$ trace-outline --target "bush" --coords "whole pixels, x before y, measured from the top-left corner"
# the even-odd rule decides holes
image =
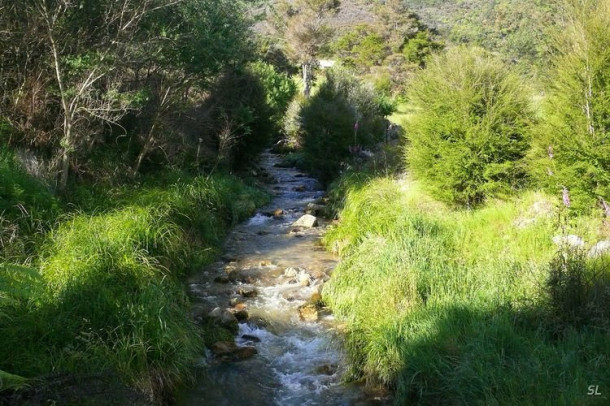
[[[274,66],[261,62],[256,62],[249,65],[249,70],[257,76],[262,84],[265,90],[267,104],[270,109],[271,120],[274,126],[274,133],[278,133],[285,113],[291,101],[297,93],[297,86],[294,80],[286,74],[277,72]]]
[[[408,98],[417,110],[407,128],[407,135],[410,141],[407,152],[407,162],[415,174],[427,182],[430,189],[441,201],[470,206],[483,202],[487,197],[506,194],[525,183],[525,166],[522,160],[529,146],[529,133],[533,118],[527,91],[516,76],[510,73],[506,66],[481,50],[462,47],[456,47],[430,59],[426,70],[421,71],[412,84],[408,92]]]
[[[309,171],[324,183],[328,182],[339,173],[342,161],[346,161],[350,154],[350,147],[368,147],[384,138],[384,125],[383,114],[378,99],[371,87],[365,87],[355,78],[342,71],[328,71],[325,80],[320,86],[316,94],[305,101],[300,112],[299,121],[301,125],[302,140],[300,142]]]
[[[561,33],[556,41],[555,66],[550,75],[551,80],[549,94],[545,104],[545,118],[539,130],[532,156],[531,170],[539,184],[558,195],[563,187],[569,189],[574,210],[583,210],[592,208],[601,199],[610,200],[610,48],[607,43],[610,36],[610,2],[600,0],[571,1],[572,6],[568,7],[569,19],[562,16]]]
[[[200,135],[204,142],[214,144],[209,146],[215,151],[215,158],[222,164],[230,168],[243,166],[249,162],[270,143],[274,125],[271,118],[274,112],[268,104],[268,96],[261,80],[254,73],[247,71],[227,71],[215,84],[210,95],[203,104],[199,113],[203,116],[202,123],[204,134]]]

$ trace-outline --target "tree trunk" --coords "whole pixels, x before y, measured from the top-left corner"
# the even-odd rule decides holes
[[[153,145],[154,141],[154,132],[156,127],[157,121],[157,117],[155,117],[154,121],[149,131],[147,139],[142,149],[137,158],[132,174],[133,177],[137,176],[138,173],[143,160],[148,154]]]
[[[304,97],[309,98],[311,91],[311,63],[309,62],[305,62],[302,66],[303,73],[304,91]]]

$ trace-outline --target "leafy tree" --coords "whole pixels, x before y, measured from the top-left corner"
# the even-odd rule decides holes
[[[565,1],[561,17],[560,32],[556,38],[554,67],[552,71],[549,93],[545,106],[545,118],[532,153],[532,170],[539,182],[553,192],[558,194],[564,187],[569,190],[574,208],[582,210],[593,206],[601,200],[610,201],[610,3],[602,0]]]
[[[374,65],[380,65],[390,52],[389,48],[385,45],[385,38],[370,25],[362,24],[355,27],[350,31],[340,37],[333,45],[333,50],[343,60],[343,64],[358,69],[367,68]]]
[[[287,74],[279,72],[272,65],[261,62],[254,62],[249,65],[249,70],[258,77],[265,90],[266,96],[266,102],[271,112],[270,118],[275,127],[274,132],[278,132],[284,115],[291,101],[297,93],[296,83]]]
[[[287,42],[288,49],[293,58],[301,65],[304,85],[304,96],[309,97],[311,89],[312,69],[316,62],[318,54],[328,43],[332,35],[333,31],[328,23],[328,19],[337,9],[339,4],[338,0],[296,0],[291,2],[285,1],[281,2],[278,8],[277,25]]]
[[[67,183],[69,170],[73,154],[85,145],[92,145],[92,139],[86,135],[96,132],[90,127],[95,123],[117,123],[129,108],[130,99],[121,91],[122,79],[121,61],[128,59],[131,48],[129,44],[131,39],[138,34],[141,27],[140,23],[146,14],[158,7],[168,6],[162,2],[127,0],[77,3],[69,0],[54,1],[34,0],[30,2],[30,14],[40,20],[49,54],[49,60],[53,67],[53,73],[61,114],[60,165],[59,190],[65,190]]]
[[[430,189],[441,199],[451,203],[470,206],[484,201],[487,197],[507,193],[523,184],[525,179],[525,167],[522,161],[529,146],[529,132],[533,117],[528,96],[519,78],[509,72],[506,66],[480,49],[457,47],[431,58],[427,67],[414,80],[408,92],[408,98],[417,111],[407,128],[410,144],[407,150],[407,162],[416,175],[426,181]]]
[[[430,32],[426,30],[424,31],[420,31],[411,37],[406,39],[402,49],[402,52],[408,62],[416,64],[421,67],[424,67],[426,58],[434,52],[439,50],[442,48],[442,44],[434,40]]]
[[[144,159],[156,149],[167,150],[170,143],[176,143],[173,119],[176,112],[188,109],[189,105],[204,97],[204,92],[214,85],[217,78],[225,69],[242,65],[246,62],[251,54],[248,47],[249,22],[245,17],[244,3],[240,1],[226,0],[183,0],[169,7],[156,10],[145,21],[146,30],[141,41],[137,68],[138,87],[146,93],[147,101],[142,110],[135,131],[135,139],[142,145],[133,165],[133,175],[137,174]]]

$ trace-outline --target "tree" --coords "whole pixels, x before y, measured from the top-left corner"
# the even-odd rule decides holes
[[[519,78],[508,70],[506,66],[480,49],[457,47],[431,58],[426,69],[421,71],[411,84],[407,96],[416,111],[406,130],[410,141],[407,151],[407,161],[414,174],[425,181],[430,190],[442,200],[456,204],[470,206],[480,203],[488,197],[507,193],[523,184],[525,179],[525,167],[523,159],[529,147],[530,129],[534,119],[528,95]]]
[[[339,4],[338,0],[297,0],[292,2],[282,1],[278,8],[277,26],[287,42],[288,49],[293,58],[301,65],[304,85],[304,96],[309,97],[311,89],[312,69],[316,62],[317,56],[322,48],[327,44],[333,34],[327,19],[337,10]]]
[[[126,60],[131,49],[130,42],[136,36],[141,27],[140,23],[146,14],[158,8],[165,7],[172,3],[148,0],[132,0],[89,2],[34,0],[32,4],[32,14],[40,18],[45,31],[44,37],[48,49],[56,83],[61,115],[60,163],[58,188],[61,192],[66,188],[72,155],[87,142],[93,142],[88,134],[96,131],[91,126],[107,123],[117,123],[129,108],[129,100],[122,92],[121,61]]]
[[[389,54],[391,50],[386,46],[384,37],[372,26],[365,24],[359,24],[336,40],[332,46],[333,50],[342,61],[344,65],[358,69],[369,68],[374,65],[380,65]]]
[[[210,89],[219,75],[225,70],[244,64],[249,56],[249,22],[245,17],[244,2],[231,0],[182,0],[172,7],[168,7],[149,15],[146,21],[148,38],[142,38],[148,44],[141,52],[147,55],[140,55],[138,70],[143,72],[138,84],[148,95],[148,101],[145,106],[143,119],[136,136],[142,146],[133,165],[133,176],[137,174],[145,158],[156,148],[162,148],[171,138],[172,130],[165,124],[173,114],[185,108],[189,103],[189,93],[194,93],[194,104],[204,97],[202,93]],[[159,34],[150,36],[150,32]]]
[[[112,154],[128,160],[132,175],[137,174],[144,160],[157,148],[167,152],[169,144],[178,144],[172,120],[206,96],[206,92],[225,69],[243,65],[249,56],[248,35],[249,22],[245,15],[245,3],[241,1],[221,0],[114,0],[91,1],[61,0],[27,0],[20,2],[0,1],[0,86],[3,114],[7,123],[23,139],[46,152],[56,170],[59,190],[65,190],[71,169],[91,160],[101,145],[108,145],[111,137],[118,142],[117,131],[128,136],[122,138],[129,141],[124,150],[115,147]]]
[[[577,209],[587,209],[602,201],[610,201],[610,2],[602,0],[567,0],[564,5],[559,24],[559,33],[555,39],[555,57],[548,97],[545,104],[545,118],[540,129],[532,154],[532,171],[540,183],[554,193],[558,193],[565,187],[571,192],[573,206]]]

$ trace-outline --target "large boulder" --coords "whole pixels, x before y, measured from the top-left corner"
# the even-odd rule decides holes
[[[305,214],[292,224],[293,227],[303,227],[307,228],[316,227],[318,226],[318,221],[316,217],[309,214]]]
[[[236,333],[239,329],[238,320],[232,312],[226,309],[224,309],[217,307],[208,314],[209,318],[213,319],[216,324],[234,333]]]

